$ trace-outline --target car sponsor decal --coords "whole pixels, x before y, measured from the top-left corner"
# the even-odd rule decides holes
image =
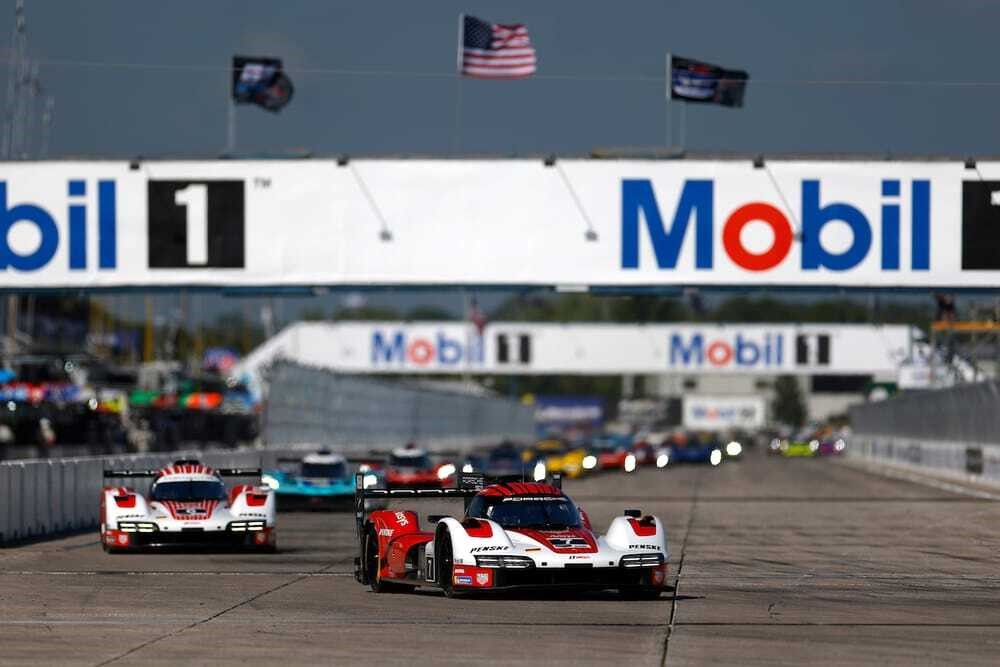
[[[490,578],[489,573],[481,572],[476,574],[476,580],[477,584],[481,586],[485,586],[489,584]]]
[[[473,581],[472,577],[468,576],[460,575],[456,575],[454,578],[454,583],[458,585],[472,585]]]

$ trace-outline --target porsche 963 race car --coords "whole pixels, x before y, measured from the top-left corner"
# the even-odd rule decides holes
[[[227,490],[222,477],[260,477],[261,469],[213,469],[195,460],[180,460],[161,469],[137,470],[104,470],[104,478],[149,478],[153,480],[147,496],[129,487],[104,486],[101,495],[101,542],[105,551],[114,552],[146,548],[180,546],[237,547],[262,551],[274,551],[276,547],[275,519],[276,515],[274,494],[268,487],[239,484]]]
[[[558,476],[551,484],[532,482],[508,482],[486,485],[481,474],[459,473],[458,487],[390,490],[364,488],[361,476],[356,477],[355,506],[359,554],[355,561],[355,578],[376,592],[412,590],[416,586],[440,588],[448,596],[519,588],[536,589],[563,588],[590,590],[615,589],[630,598],[656,598],[666,586],[669,556],[666,533],[660,519],[632,509],[613,519],[605,535],[595,534],[588,518],[562,490]],[[423,529],[414,510],[383,510],[365,513],[364,502],[372,498],[415,500],[431,498],[462,498],[466,503],[463,517],[429,516],[429,527]]]

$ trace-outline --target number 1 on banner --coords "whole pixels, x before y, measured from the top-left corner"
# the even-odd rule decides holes
[[[186,207],[186,259],[188,265],[203,265],[208,263],[207,185],[189,185],[175,192],[175,204]]]

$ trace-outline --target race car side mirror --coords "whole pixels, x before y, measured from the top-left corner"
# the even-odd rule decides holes
[[[592,527],[589,517],[586,512],[582,509],[579,510],[581,516],[581,520],[584,528],[591,529]]]
[[[636,518],[640,518],[642,515],[642,511],[638,509],[625,509],[623,515],[629,517]]]

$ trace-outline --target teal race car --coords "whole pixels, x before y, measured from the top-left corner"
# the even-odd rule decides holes
[[[266,470],[262,477],[262,483],[274,490],[279,510],[311,509],[348,509],[352,507],[355,490],[355,467],[342,455],[326,450],[320,450],[300,458],[279,458],[276,468]],[[384,488],[384,476],[379,469],[363,465],[357,471],[364,472],[366,488]]]

